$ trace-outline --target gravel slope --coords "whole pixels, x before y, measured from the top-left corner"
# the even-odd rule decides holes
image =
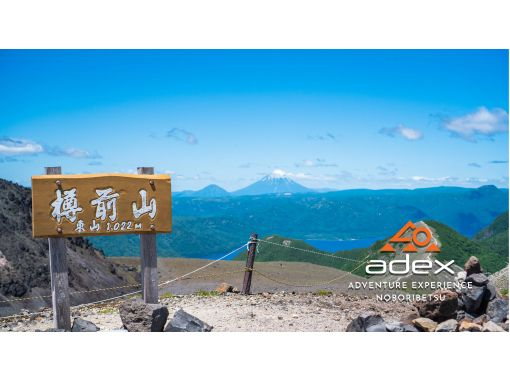
[[[267,293],[245,296],[238,294],[230,294],[207,297],[188,295],[163,299],[162,303],[168,306],[171,316],[180,308],[196,316],[214,327],[213,332],[222,332],[249,331],[253,332],[318,331],[345,331],[347,324],[361,313],[369,311],[380,313],[386,321],[401,321],[416,311],[412,305],[405,303],[385,303],[363,296],[339,294],[318,295],[311,293],[298,293],[280,292],[272,294]],[[118,302],[91,308],[84,308],[73,313],[73,317],[80,316],[98,325],[102,331],[122,331],[122,324],[118,311]],[[11,321],[0,321],[0,331],[28,331],[45,330],[52,327],[51,314],[48,310],[43,316],[21,318]]]

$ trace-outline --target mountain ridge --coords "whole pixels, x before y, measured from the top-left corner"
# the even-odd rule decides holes
[[[210,184],[201,189],[195,191],[193,190],[186,190],[179,192],[174,192],[172,196],[183,197],[211,198],[231,196],[231,193],[219,186],[214,184]]]
[[[409,189],[396,188],[378,189],[361,188],[347,189],[321,188],[310,188],[306,187],[284,175],[266,175],[257,181],[243,188],[229,192],[220,186],[215,184],[210,184],[198,190],[185,190],[172,193],[176,197],[214,198],[240,196],[252,196],[278,194],[285,194],[289,195],[293,194],[312,193],[320,194],[329,193],[340,193],[344,195],[379,194],[398,191],[405,192],[413,192],[417,191],[431,193],[444,193],[460,191],[475,191],[472,196],[475,198],[481,195],[486,195],[496,191],[508,191],[508,188],[499,188],[494,185],[484,185],[477,188],[473,188],[457,186],[440,186]]]
[[[237,196],[255,195],[272,194],[292,194],[314,192],[314,190],[308,188],[285,176],[281,176],[267,175],[258,181],[246,187],[231,193]]]

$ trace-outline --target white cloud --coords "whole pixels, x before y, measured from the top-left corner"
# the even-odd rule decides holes
[[[23,139],[5,138],[0,139],[0,155],[24,155],[41,153],[44,149],[41,145],[31,141]]]
[[[198,143],[198,140],[194,134],[184,129],[177,128],[173,128],[167,132],[166,136],[175,140],[184,142],[191,145],[194,145]]]
[[[333,163],[329,163],[324,159],[318,158],[314,160],[310,159],[306,159],[300,162],[295,164],[296,167],[335,167],[339,165]]]
[[[398,173],[398,169],[392,165],[385,166],[381,165],[379,166],[377,166],[378,174],[384,176],[394,176]]]
[[[324,134],[308,135],[307,138],[309,140],[328,141],[334,141],[336,140],[336,136],[332,133],[331,132],[327,132]]]
[[[407,140],[413,141],[423,139],[423,134],[420,130],[407,127],[403,125],[399,125],[392,128],[384,128],[380,129],[379,133],[391,137],[400,136]]]
[[[103,157],[96,152],[91,153],[85,150],[74,148],[63,148],[56,146],[52,147],[46,147],[45,151],[47,154],[55,156],[62,156],[74,158],[79,159],[100,159]]]
[[[290,172],[280,169],[274,169],[271,174],[272,177],[282,178],[284,177],[297,180],[311,180],[328,181],[332,181],[336,179],[333,176],[323,175],[313,175],[309,173],[299,172],[298,173]]]
[[[486,184],[490,182],[499,182],[499,179],[491,179],[476,177],[472,177],[462,178],[450,176],[438,177],[413,176],[411,179],[416,182],[423,183],[428,183],[435,186],[441,185],[452,186],[461,186],[476,185],[480,186]],[[404,180],[406,178],[401,178]]]
[[[44,146],[38,143],[25,139],[11,138],[5,137],[7,138],[0,138],[0,155],[10,156],[31,155],[42,153],[55,156],[63,156],[80,159],[99,159],[103,157],[96,152],[89,152],[81,149],[73,148],[63,148],[56,146]]]
[[[503,133],[508,131],[508,114],[505,110],[498,108],[489,111],[486,107],[480,107],[476,111],[457,118],[448,119],[444,121],[443,127],[454,135],[470,141],[476,142],[478,137],[490,137],[498,133]]]
[[[461,180],[457,177],[448,176],[438,177],[434,177],[416,176],[412,176],[411,179],[416,182],[427,182],[440,184],[443,183],[452,183],[460,181]]]

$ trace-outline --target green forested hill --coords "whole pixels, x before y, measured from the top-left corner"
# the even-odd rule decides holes
[[[493,273],[508,265],[508,248],[504,251],[504,246],[508,247],[508,227],[506,234],[501,225],[505,222],[505,216],[500,216],[495,220],[496,225],[490,230],[498,233],[491,234],[484,233],[483,236],[489,236],[482,240],[476,239],[469,239],[446,225],[435,221],[424,221],[433,228],[441,244],[441,252],[435,255],[436,259],[445,262],[452,260],[458,265],[462,267],[470,256],[477,256],[480,260],[485,271]],[[387,255],[378,252],[386,240],[378,241],[368,248],[337,252],[333,254],[318,250],[301,240],[291,239],[273,235],[263,240],[281,245],[285,243],[292,248],[261,242],[259,246],[259,251],[256,256],[256,261],[302,261],[332,267],[343,270],[350,271],[360,264],[343,259],[361,260],[369,254],[374,258],[386,257]],[[246,260],[246,252],[236,258],[236,260]],[[363,267],[354,272],[359,275],[365,275]],[[300,251],[304,249],[318,253]],[[495,249],[490,248],[490,244],[495,245]],[[324,254],[338,257],[323,256]],[[508,214],[506,218],[508,222]]]
[[[324,266],[333,267],[341,270],[350,271],[359,266],[358,262],[365,258],[368,254],[368,249],[356,249],[348,251],[343,251],[332,254],[315,248],[301,240],[289,239],[279,236],[274,235],[265,238],[258,245],[258,250],[255,262],[274,261],[301,262],[306,262]],[[234,259],[245,261],[248,253],[244,252]],[[286,244],[288,246],[281,246]]]
[[[477,233],[474,237],[477,240],[484,240],[492,237],[498,234],[504,233],[504,234],[508,233],[509,229],[509,215],[508,211],[498,216],[491,224]]]
[[[508,259],[509,251],[509,241],[508,237],[509,229],[509,215],[507,211],[496,218],[493,223],[476,234],[474,238],[478,243],[489,251],[494,253],[503,258]]]
[[[460,267],[464,264],[470,256],[474,256],[478,257],[484,270],[488,272],[493,273],[503,268],[508,262],[508,250],[504,256],[499,252],[491,249],[477,240],[473,239],[469,239],[451,228],[441,223],[433,221],[426,221],[427,224],[434,228],[442,244],[441,252],[435,257],[442,261],[454,260]],[[506,236],[506,244],[508,248],[508,236]]]

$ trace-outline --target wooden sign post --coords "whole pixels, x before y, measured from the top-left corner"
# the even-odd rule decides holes
[[[33,237],[49,237],[50,264],[55,327],[70,330],[69,296],[65,242],[64,238],[72,236],[93,236],[127,234],[141,234],[141,261],[143,296],[146,303],[156,303],[158,299],[157,272],[156,233],[170,233],[172,228],[171,207],[171,192],[170,177],[166,175],[154,175],[154,168],[138,168],[138,174],[108,174],[62,175],[60,167],[46,169],[46,175],[32,177],[32,223]]]
[[[52,297],[53,321],[54,327],[58,329],[63,329],[66,331],[71,331],[70,306],[68,280],[68,269],[66,253],[66,243],[64,238],[48,238],[49,248],[50,273]],[[61,167],[46,167],[45,171],[47,175],[57,174],[61,174]]]
[[[257,244],[258,235],[254,233],[250,237],[250,241],[248,244],[248,255],[246,263],[246,269],[244,277],[243,285],[242,294],[250,294],[251,289],[251,285],[255,256]]]
[[[143,298],[146,303],[158,303],[158,286],[157,261],[156,240],[156,236],[155,232],[150,234],[144,234],[140,235],[140,246],[141,262],[142,282]],[[154,174],[154,167],[137,167],[138,174]]]

